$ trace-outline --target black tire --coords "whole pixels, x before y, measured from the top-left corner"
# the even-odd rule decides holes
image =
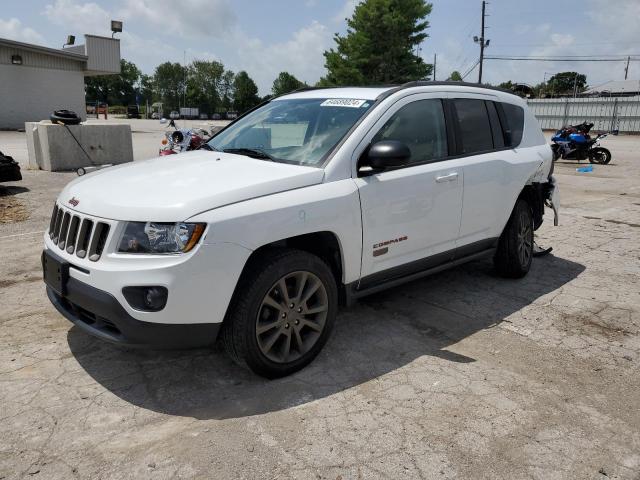
[[[598,147],[593,149],[589,153],[589,159],[590,163],[607,164],[611,161],[611,152],[607,149],[602,147]]]
[[[530,268],[533,255],[533,221],[532,212],[528,202],[522,199],[518,199],[505,228],[499,240],[497,249],[494,259],[494,264],[499,274],[508,278],[522,278],[527,274]]]
[[[56,110],[50,115],[50,119],[52,123],[62,124],[69,125],[75,125],[80,124],[81,120],[75,112],[67,110]]]
[[[292,374],[309,364],[318,354],[326,342],[334,325],[338,307],[338,294],[336,281],[329,266],[317,256],[300,250],[275,248],[269,249],[250,261],[242,275],[235,292],[222,327],[221,338],[225,349],[231,358],[240,365],[248,368],[257,374],[269,378],[277,378]],[[279,338],[274,343],[278,345],[289,340],[289,346],[282,347],[287,353],[282,355],[289,359],[289,348],[292,348],[291,361],[274,359],[271,351],[265,353],[265,343],[260,336],[259,329],[265,313],[270,306],[267,298],[273,300],[272,294],[277,291],[277,286],[282,279],[287,282],[290,276],[306,273],[310,274],[304,277],[299,297],[304,297],[303,292],[307,276],[322,283],[317,289],[322,291],[322,302],[326,302],[326,310],[319,314],[323,316],[321,330],[306,328],[305,335],[316,335],[303,347],[295,338],[301,339],[306,320],[304,314],[296,314],[298,307],[289,310],[290,318],[294,319],[296,315],[301,315],[299,327],[293,327],[293,320],[280,319],[284,310],[273,309],[274,318],[266,322],[267,326],[279,322],[279,326],[267,331]],[[288,337],[284,334],[285,321],[289,330]],[[300,285],[296,284],[286,290],[297,290]],[[305,311],[308,306],[305,299],[297,305],[305,304]],[[293,351],[293,343],[296,343],[297,352]],[[280,307],[285,307],[284,302],[280,299]],[[292,294],[291,301],[296,300]]]

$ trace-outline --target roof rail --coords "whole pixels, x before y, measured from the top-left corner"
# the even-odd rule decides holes
[[[405,84],[390,84],[368,85],[337,85],[321,87],[309,86],[300,88],[279,96],[308,91],[328,89],[347,88],[389,88],[390,90],[381,94],[378,98],[387,96],[398,91],[408,88],[426,86],[460,86],[497,91],[517,96],[514,92],[503,88],[480,84],[460,81],[434,81],[419,80],[403,83]]]
[[[399,87],[400,89],[423,86],[460,86],[491,90],[511,94],[517,96],[512,91],[497,87],[492,86],[460,81],[431,81],[419,80],[404,83]]]

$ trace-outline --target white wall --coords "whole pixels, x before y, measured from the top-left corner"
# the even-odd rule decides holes
[[[25,121],[38,121],[48,119],[53,110],[64,109],[73,110],[84,120],[86,120],[83,71],[49,69],[19,65],[0,64],[0,129],[9,129],[24,128]]]

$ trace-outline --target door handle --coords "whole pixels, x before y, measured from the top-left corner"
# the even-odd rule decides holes
[[[453,172],[446,175],[436,177],[435,180],[438,183],[448,182],[456,180],[458,178],[458,174],[457,172]]]

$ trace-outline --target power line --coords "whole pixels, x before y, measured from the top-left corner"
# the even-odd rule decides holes
[[[631,61],[640,61],[640,58],[627,57],[609,58],[595,58],[573,57],[536,57],[520,56],[522,57],[514,56],[492,56],[484,58],[487,60],[521,61],[564,62],[626,62],[628,58]]]
[[[478,59],[465,73],[461,75],[461,78],[464,80],[475,68],[477,66],[480,64],[480,60]]]

